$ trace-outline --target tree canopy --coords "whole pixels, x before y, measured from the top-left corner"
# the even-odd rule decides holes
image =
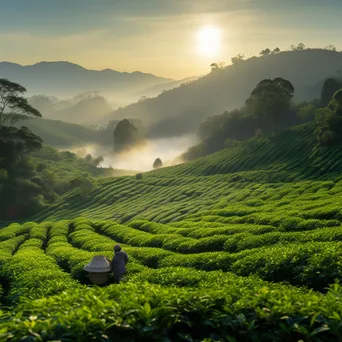
[[[31,132],[28,128],[24,127],[18,129],[14,127],[0,127],[0,168],[7,169],[13,165],[19,160],[31,152],[37,150],[41,148],[43,142],[41,138]]]
[[[156,158],[153,164],[153,168],[156,169],[160,168],[164,165],[163,164],[160,158]]]
[[[342,81],[337,80],[332,78],[329,78],[324,82],[323,87],[321,93],[321,106],[324,107],[328,106],[332,98],[336,92],[340,89],[342,89]]]
[[[42,116],[40,112],[29,104],[26,98],[20,95],[26,92],[26,88],[16,83],[10,81],[6,79],[0,79],[0,127],[5,126],[13,126],[17,121],[26,119],[32,117],[40,117]]]
[[[246,105],[250,107],[257,117],[264,120],[264,124],[267,128],[267,124],[270,120],[273,125],[273,131],[278,131],[279,123],[281,118],[289,107],[294,94],[294,87],[290,82],[282,78],[276,78],[272,80],[270,79],[261,80],[246,101]]]
[[[129,120],[125,119],[120,121],[119,122],[115,128],[113,133],[114,147],[115,152],[121,152],[128,148],[132,147],[138,142],[139,138],[139,134],[138,130]]]
[[[34,175],[34,166],[29,162],[28,154],[33,151],[40,149],[42,145],[42,139],[35,135],[25,127],[19,128],[2,126],[0,129],[0,169],[2,176],[0,180],[0,219],[5,219],[24,215],[32,213],[40,207],[40,201],[39,196],[42,193],[41,188],[37,183],[31,182]]]

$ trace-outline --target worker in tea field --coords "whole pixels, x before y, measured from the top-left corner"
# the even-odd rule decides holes
[[[116,283],[120,283],[120,281],[123,275],[126,271],[126,265],[129,259],[127,253],[121,250],[121,246],[117,243],[114,247],[114,256],[111,262],[111,270],[112,270],[114,274],[114,278]]]

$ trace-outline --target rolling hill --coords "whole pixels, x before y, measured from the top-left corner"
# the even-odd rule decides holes
[[[295,88],[295,101],[310,100],[320,95],[320,87],[311,85],[322,85],[326,78],[339,75],[342,67],[342,53],[318,49],[311,49],[302,51],[288,51],[262,57],[253,57],[243,62],[217,70],[190,83],[165,92],[154,98],[139,102],[117,110],[113,114],[115,118],[140,118],[144,124],[150,126],[150,135],[155,137],[166,136],[179,136],[195,130],[199,122],[210,116],[221,113],[226,110],[231,110],[242,106],[256,85],[262,80],[268,78],[282,77],[292,82]]]
[[[162,93],[163,92],[180,86],[183,84],[191,82],[196,80],[200,78],[202,76],[196,76],[192,77],[188,77],[184,79],[170,82],[156,85],[143,90],[133,95],[138,97],[139,98],[144,96],[149,97],[156,97]]]
[[[155,85],[172,81],[171,79],[164,78],[136,71],[131,73],[125,72],[119,72],[111,69],[107,69],[99,71],[95,70],[89,70],[79,65],[68,62],[59,61],[57,62],[41,62],[31,65],[22,66],[18,64],[7,62],[0,62],[0,77],[9,79],[14,82],[18,82],[27,88],[29,95],[40,94],[61,97],[68,97],[89,91],[98,91],[105,95],[118,97],[121,95],[139,91]]]
[[[84,125],[94,125],[98,126],[102,125],[106,126],[111,116],[113,109],[106,99],[96,93],[88,92],[90,93],[84,93],[68,99],[60,100],[56,98],[43,95],[35,95],[29,98],[28,99],[29,104],[40,111],[44,119],[61,120],[67,122],[78,123]]]
[[[341,144],[330,148],[319,147],[313,137],[314,124],[306,124],[269,136],[259,137],[193,162],[145,173],[141,180],[134,177],[105,178],[99,181],[99,186],[85,197],[74,191],[62,196],[54,205],[22,224],[14,223],[0,230],[0,301],[4,306],[0,319],[0,338],[4,341],[18,340],[49,341],[55,340],[134,341],[273,341],[339,341],[341,334],[342,287],[338,282],[342,275],[342,243],[341,222],[342,179]],[[120,243],[129,256],[126,275],[121,284],[114,284],[111,277],[107,287],[92,286],[84,267],[96,254],[112,258],[115,243]]]
[[[16,126],[26,126],[35,134],[41,137],[45,144],[58,148],[71,148],[93,144],[105,146],[112,146],[112,133],[105,131],[78,124],[70,123],[59,120],[42,119],[31,119],[18,122]]]
[[[196,160],[192,162],[144,173],[142,181],[131,177],[125,178],[110,178],[102,179],[99,183],[99,187],[92,192],[88,198],[79,198],[77,193],[69,193],[57,200],[51,207],[35,216],[34,220],[71,219],[81,216],[97,219],[113,219],[123,223],[135,219],[144,219],[164,223],[188,219],[195,213],[201,213],[202,210],[211,209],[224,203],[229,206],[230,195],[245,200],[258,184],[267,191],[268,187],[286,187],[294,190],[297,186],[315,181],[328,181],[333,180],[333,185],[341,179],[340,172],[342,171],[341,154],[339,145],[329,149],[317,146],[313,133],[314,129],[314,124],[304,124],[270,136],[251,139],[236,146]]]

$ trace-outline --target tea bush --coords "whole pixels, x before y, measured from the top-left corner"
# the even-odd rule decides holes
[[[195,161],[146,173],[138,180],[134,177],[100,178],[88,197],[80,197],[75,190],[65,194],[26,223],[13,223],[0,230],[0,274],[1,286],[0,341],[254,341],[342,341],[342,290],[339,284],[342,277],[342,177],[341,146],[337,145],[327,149],[314,145],[312,125],[301,125],[265,138],[252,139],[234,147]],[[104,288],[91,285],[84,267],[96,254],[113,258],[113,246],[119,242],[130,258],[124,278],[120,285],[110,284]]]

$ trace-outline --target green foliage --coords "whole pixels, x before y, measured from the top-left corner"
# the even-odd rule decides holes
[[[313,121],[316,115],[317,110],[316,106],[312,103],[305,103],[299,107],[297,113],[300,118],[304,121]]]
[[[42,140],[25,127],[19,128],[1,126],[0,129],[0,168],[3,176],[0,179],[0,219],[9,219],[31,215],[44,206],[42,187],[35,182],[34,167],[27,155],[32,151],[40,149],[42,145]]]
[[[12,126],[20,120],[26,119],[30,117],[41,117],[41,113],[36,109],[29,104],[26,98],[22,97],[21,95],[26,92],[25,88],[19,84],[10,81],[6,79],[0,79],[0,128],[3,128],[5,126]]]
[[[130,148],[134,147],[141,139],[140,133],[138,128],[135,127],[129,120],[125,119],[124,119],[120,121],[119,122],[116,126],[113,133],[114,145],[114,150],[117,152],[121,152]]]
[[[156,169],[160,168],[164,165],[163,164],[160,158],[158,158],[154,161],[153,166],[153,168]]]
[[[342,89],[342,82],[338,80],[330,78],[324,82],[324,84],[321,93],[321,100],[320,98],[321,104],[320,102],[321,107],[327,107],[329,104],[333,96],[338,90]]]
[[[201,141],[198,145],[191,147],[179,157],[183,161],[189,161],[215,152],[223,149],[233,147],[240,142],[256,137],[261,137],[266,133],[308,122],[314,121],[319,104],[317,100],[290,105],[290,101],[293,95],[293,89],[291,85],[284,80],[278,82],[280,83],[284,82],[284,90],[276,81],[266,80],[260,83],[247,101],[247,106],[241,108],[230,112],[226,111],[220,115],[216,115],[208,118],[199,125],[197,133]]]
[[[0,301],[6,305],[0,315],[0,340],[10,340],[149,341],[336,341],[341,335],[342,290],[338,282],[342,275],[342,212],[340,204],[342,200],[342,165],[339,144],[328,149],[315,144],[312,122],[268,137],[262,136],[236,145],[226,150],[194,162],[148,172],[139,181],[134,177],[100,178],[84,197],[75,189],[58,198],[54,204],[42,211],[25,224],[12,224],[0,230],[0,277],[3,295]],[[84,267],[95,255],[113,257],[113,246],[119,242],[130,257],[123,283],[102,288],[91,285]],[[55,183],[60,174],[42,167],[38,174],[43,182]],[[77,161],[72,155],[59,155],[50,150],[52,158],[68,159],[71,164]],[[82,187],[84,179],[76,177],[72,185]]]
[[[250,97],[247,99],[246,103],[255,113],[259,117],[266,122],[271,121],[273,124],[273,131],[277,131],[279,127],[279,122],[290,106],[290,101],[292,100],[294,93],[294,87],[290,82],[281,78],[276,78],[272,80],[266,79],[260,82],[252,92]]]
[[[316,120],[317,124],[316,134],[317,138],[322,145],[333,145],[341,141],[342,131],[342,89],[334,94],[328,106],[328,107],[320,109],[317,114]]]
[[[240,63],[245,62],[245,55],[243,54],[238,54],[238,55],[231,58],[231,62],[233,65],[242,64]]]
[[[82,197],[86,195],[94,189],[96,185],[96,180],[92,178],[89,174],[85,173],[75,178],[70,180],[70,184],[71,188],[77,188],[79,189],[79,193]]]
[[[101,207],[101,197],[115,193],[122,194],[122,206],[131,211],[135,207],[130,187],[146,181],[149,188],[155,184],[163,190],[152,195],[158,199],[157,211],[160,219],[167,218],[166,224],[137,219],[127,225],[105,220],[98,220],[82,217],[69,221],[15,224],[0,230],[0,276],[9,286],[4,300],[14,308],[0,319],[0,337],[16,339],[32,337],[37,340],[62,340],[67,337],[75,340],[162,340],[182,341],[189,333],[196,342],[207,339],[222,340],[228,335],[236,340],[253,341],[278,341],[298,339],[324,341],[336,340],[340,334],[341,287],[334,281],[342,277],[341,256],[342,244],[340,199],[341,181],[305,181],[290,183],[260,183],[237,180],[229,183],[230,177],[199,177],[197,184],[191,177],[169,179],[147,175],[141,182],[128,178],[100,181],[101,186],[111,184],[105,191],[93,190],[101,195],[88,200]],[[131,258],[123,284],[109,286],[103,289],[81,285],[90,283],[87,274],[83,269],[94,255],[104,255],[111,259],[114,244],[119,242]],[[163,215],[160,196],[167,186],[181,185],[182,193],[193,201],[204,199],[194,193],[202,182],[207,190],[210,183],[216,199],[220,187],[224,191],[215,205],[192,211],[188,205],[187,219],[172,223],[172,214]],[[88,208],[91,218],[95,211]]]

